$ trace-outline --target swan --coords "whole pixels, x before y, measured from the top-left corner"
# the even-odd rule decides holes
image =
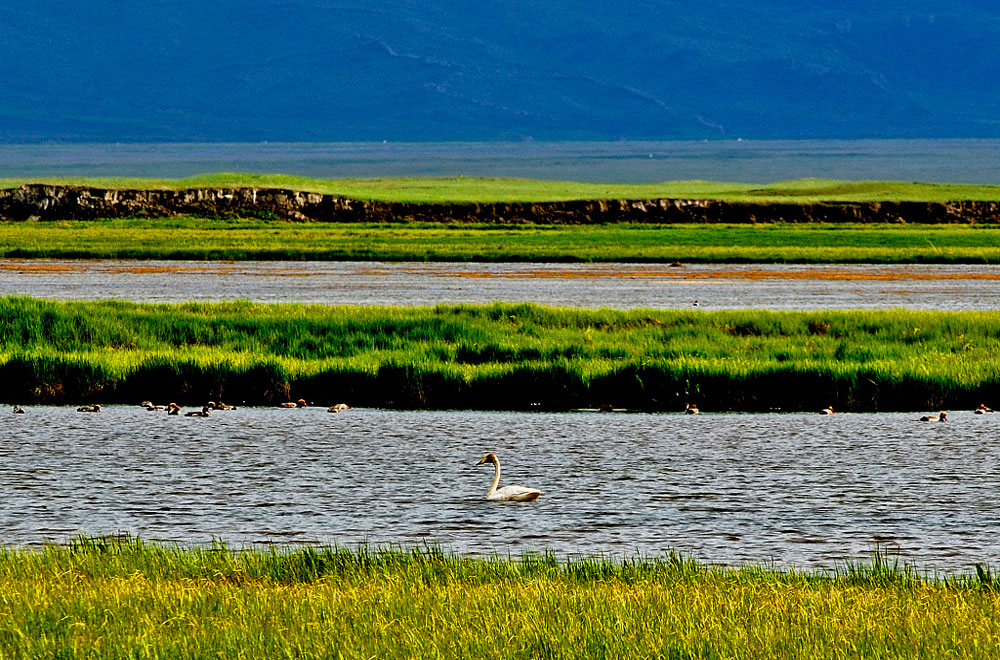
[[[918,420],[923,422],[934,421],[939,421],[943,422],[947,421],[947,413],[942,411],[939,415],[929,415],[923,416]]]
[[[684,412],[688,415],[699,415],[699,410],[697,404],[687,404]]]
[[[975,414],[984,414],[989,412],[993,412],[993,410],[981,403],[974,411]]]
[[[351,407],[345,403],[338,403],[328,408],[327,411],[329,413],[337,413],[351,409]]]
[[[834,414],[834,411],[832,406],[829,407],[821,410],[819,414],[824,415],[830,415]]]
[[[167,415],[179,415],[181,411],[181,407],[177,404],[172,402],[168,405],[167,410]]]
[[[15,405],[13,408],[13,414],[24,414],[25,411],[19,406]]]
[[[101,404],[95,404],[92,406],[82,406],[76,409],[78,412],[91,413],[97,413],[101,412]]]
[[[279,407],[286,408],[301,408],[308,407],[307,403],[304,399],[300,399],[295,402],[287,402],[281,403]]]
[[[486,500],[493,501],[535,501],[542,493],[541,491],[517,485],[509,485],[499,489],[497,487],[499,483],[501,474],[500,462],[494,453],[489,453],[476,465],[478,466],[488,462],[493,464],[495,469],[494,477],[491,485],[485,497]]]

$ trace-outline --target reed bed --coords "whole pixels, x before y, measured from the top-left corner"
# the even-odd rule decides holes
[[[973,407],[980,403],[995,404],[1000,383],[1000,312],[827,311],[823,312],[600,310],[552,308],[528,304],[442,305],[433,308],[345,307],[235,303],[156,305],[121,302],[59,302],[17,297],[0,299],[0,401],[60,403],[134,403],[144,399],[196,404],[221,398],[231,403],[268,404],[299,398],[327,404],[343,401],[359,406],[484,409],[561,409],[607,405],[628,409],[675,410],[694,400],[705,410],[816,410],[831,405],[840,410],[913,410]]]
[[[452,555],[435,548],[333,548],[271,549],[182,548],[148,544],[129,539],[80,539],[66,546],[0,550],[0,656],[7,658],[59,657],[156,658],[162,657],[443,658],[755,658],[763,657],[980,658],[1000,655],[1000,586],[985,566],[970,575],[947,577],[921,575],[876,552],[870,563],[848,564],[830,573],[786,571],[757,567],[729,568],[700,564],[677,555],[631,559],[587,558],[562,560],[548,554],[474,559]]]
[[[857,224],[667,225],[626,224],[555,226],[500,226],[493,225],[293,223],[250,219],[233,220],[188,218],[29,223],[0,222],[0,258],[300,260],[618,262],[789,263],[1000,263],[1000,225],[861,225]]]

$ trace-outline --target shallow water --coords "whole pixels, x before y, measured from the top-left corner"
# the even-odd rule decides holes
[[[730,309],[758,308],[787,310],[904,308],[930,310],[994,310],[1000,308],[1000,274],[994,266],[955,265],[931,266],[686,265],[678,269],[663,265],[607,264],[456,264],[343,262],[224,262],[0,260],[0,295],[23,295],[62,300],[122,299],[143,302],[217,301],[241,299],[272,303],[293,302],[346,305],[431,305],[442,303],[534,302],[539,304],[586,308],[677,308]]]
[[[875,543],[924,569],[969,570],[973,562],[995,562],[1000,554],[1000,446],[995,442],[1000,416],[953,412],[948,423],[919,423],[915,414],[762,415],[437,412],[358,410],[329,415],[323,407],[292,410],[253,408],[215,413],[208,419],[170,417],[134,406],[113,406],[96,415],[61,407],[29,407],[25,415],[0,414],[0,485],[0,545],[65,541],[75,535],[126,532],[151,540],[199,544],[218,539],[237,545],[265,542],[442,544],[446,549],[473,555],[551,549],[562,555],[605,553],[628,556],[659,554],[675,549],[702,560],[732,564],[769,562],[802,568],[833,567],[850,558],[865,559]],[[504,466],[503,481],[540,488],[545,494],[535,503],[492,503],[482,500],[493,473],[473,464],[489,451],[497,452]]]

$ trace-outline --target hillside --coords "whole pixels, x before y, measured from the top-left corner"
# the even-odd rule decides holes
[[[604,0],[491,1],[470,4],[443,0],[265,0],[254,3],[208,0],[65,3],[48,0],[8,0],[0,30],[5,62],[0,69],[0,141],[92,140],[97,141],[427,140],[712,138],[1000,137],[1000,91],[995,37],[1000,31],[1000,7],[983,0],[956,0],[943,7],[927,0],[880,3],[768,0],[750,5],[718,0],[697,3],[637,1],[624,6]]]

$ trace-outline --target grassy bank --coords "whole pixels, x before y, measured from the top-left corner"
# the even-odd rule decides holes
[[[758,658],[762,657],[977,658],[1000,656],[1000,586],[987,572],[947,579],[924,578],[875,556],[870,564],[846,566],[834,574],[709,567],[675,556],[645,560],[584,559],[559,562],[550,556],[528,556],[518,559],[466,559],[431,550],[318,549],[226,552],[83,539],[67,547],[0,550],[0,655],[6,658],[61,657],[153,658],[157,657],[532,658]]]
[[[507,304],[396,308],[263,305],[249,303],[146,305],[118,302],[63,303],[22,298],[0,299],[0,401],[135,403],[143,399],[198,404],[210,399],[263,404],[301,397],[318,402],[415,408],[513,409],[590,407],[602,404],[647,410],[678,410],[688,401],[698,401],[704,410],[816,410],[831,405],[843,410],[911,410],[972,407],[983,401],[996,408],[1000,382],[1000,313],[877,311],[795,313],[758,311],[594,311]]]
[[[412,224],[335,224],[180,218],[38,223],[0,222],[0,258],[173,259],[447,261],[618,262],[784,263],[1000,263],[1000,225],[858,225],[850,224],[676,225],[468,226]]]
[[[197,187],[250,187],[281,188],[335,195],[354,199],[399,202],[443,203],[454,202],[538,202],[601,199],[642,199],[663,198],[710,199],[733,202],[788,203],[898,201],[936,202],[953,201],[990,201],[1000,199],[1000,186],[882,181],[845,181],[812,179],[778,182],[766,185],[728,182],[684,181],[647,184],[617,184],[494,178],[464,178],[318,179],[284,175],[219,173],[179,179],[117,178],[86,177],[64,178],[0,179],[0,188],[11,188],[30,183],[47,183],[55,185],[76,185],[118,189],[179,189]]]

